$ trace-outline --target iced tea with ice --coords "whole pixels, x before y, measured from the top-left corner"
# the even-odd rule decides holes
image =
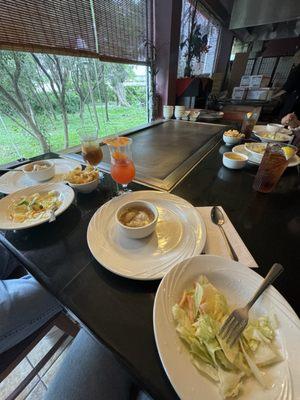
[[[257,173],[254,180],[253,189],[259,192],[265,193],[269,193],[274,189],[286,168],[287,168],[289,162],[284,153],[280,144],[268,144],[261,162]]]

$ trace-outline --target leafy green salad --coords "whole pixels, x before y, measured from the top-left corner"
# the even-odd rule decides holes
[[[238,341],[231,347],[219,336],[218,332],[232,310],[229,306],[224,295],[210,283],[205,276],[201,275],[199,279],[194,285],[193,289],[185,291],[179,303],[174,305],[172,310],[177,332],[185,344],[191,356],[192,361],[196,368],[217,383],[221,394],[223,398],[238,396],[241,391],[244,380],[252,374],[264,388],[268,388],[271,384],[264,367],[283,360],[275,339],[275,330],[277,326],[275,315],[263,316],[255,320],[250,320]]]

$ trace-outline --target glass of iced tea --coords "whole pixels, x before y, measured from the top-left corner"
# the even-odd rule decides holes
[[[259,192],[265,193],[269,193],[274,189],[282,175],[289,163],[287,155],[284,150],[283,146],[279,144],[271,144],[269,143],[266,148],[265,152],[254,180],[253,189]]]
[[[242,125],[241,132],[245,135],[245,139],[249,139],[250,138],[254,127],[257,122],[258,118],[258,112],[254,111],[255,112],[249,112],[245,114]]]
[[[100,146],[98,137],[96,131],[92,129],[88,129],[82,128],[83,129],[79,130],[79,134],[81,142],[81,146],[82,154],[84,161],[89,165],[96,167],[101,161],[103,157],[103,154]]]
[[[132,143],[132,139],[127,137],[116,137],[104,140],[104,142],[108,145],[110,153],[111,163],[110,170],[112,179],[123,188],[120,190],[118,189],[118,196],[126,192],[130,191],[127,186],[135,177],[135,168],[132,156],[132,152],[131,147]]]

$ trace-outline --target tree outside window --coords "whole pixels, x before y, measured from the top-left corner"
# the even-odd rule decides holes
[[[1,70],[0,87],[0,165],[17,159],[31,157],[45,152],[62,150],[79,144],[78,130],[82,125],[93,127],[100,137],[116,133],[142,124],[147,122],[147,67],[122,64],[101,62],[95,59],[44,54],[37,54],[7,51],[0,51],[0,66]]]

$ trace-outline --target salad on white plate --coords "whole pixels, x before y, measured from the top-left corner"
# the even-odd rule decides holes
[[[266,389],[272,385],[272,381],[268,375],[266,367],[283,360],[275,338],[275,331],[277,327],[277,323],[275,315],[262,316],[257,319],[250,320],[239,341],[231,347],[219,335],[220,328],[226,320],[232,310],[228,304],[225,296],[215,287],[209,281],[206,276],[202,275],[192,288],[184,291],[180,300],[173,306],[172,311],[177,333],[185,344],[191,356],[192,362],[198,370],[218,384],[220,393],[223,398],[238,396],[247,377],[254,376],[261,386]]]

